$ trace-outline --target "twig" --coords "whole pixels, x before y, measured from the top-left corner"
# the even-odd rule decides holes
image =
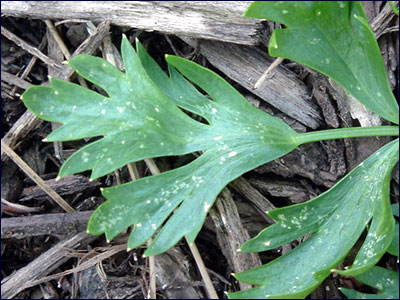
[[[168,43],[176,56],[182,56],[182,52],[181,54],[176,48],[168,35],[165,35],[165,37]]]
[[[5,28],[1,26],[1,34],[29,53],[35,56],[41,60],[45,63],[55,68],[60,69],[62,68],[62,66],[58,64],[52,59],[45,55],[35,47],[32,46],[27,43]]]
[[[75,210],[62,198],[37,175],[12,149],[2,140],[1,143],[1,151],[6,153],[29,177],[49,195],[53,200],[67,212],[74,212]]]
[[[1,70],[1,80],[18,87],[25,89],[29,88],[32,84],[24,80],[17,76]]]
[[[370,24],[373,31],[375,35],[376,40],[377,39],[383,34],[384,34],[385,29],[389,29],[388,28],[393,19],[397,17],[394,13],[389,3],[386,3],[386,4],[376,17],[372,20]]]
[[[1,210],[2,212],[13,213],[27,213],[36,212],[42,210],[42,208],[40,207],[30,207],[18,204],[13,203],[1,198],[1,203],[6,205],[4,208],[2,204]],[[4,221],[11,218],[4,218],[6,219],[2,219],[2,224],[1,228],[3,231]]]
[[[268,217],[266,213],[276,208],[268,199],[255,188],[243,177],[240,177],[229,184],[230,188],[231,187],[244,197],[252,202],[252,203],[256,209],[265,220],[270,224],[274,224],[276,222],[269,217]]]
[[[284,59],[279,57],[278,58],[274,60],[274,61],[267,69],[256,83],[255,82],[254,89],[258,89],[271,75],[274,69],[277,68]]]
[[[101,261],[118,253],[126,249],[126,245],[116,245],[109,248],[103,253],[99,254],[96,256],[91,258],[74,268],[55,274],[47,276],[37,280],[30,282],[31,286],[32,286],[52,280],[70,274],[83,271],[83,270],[87,269]]]
[[[33,55],[23,73],[20,75],[20,79],[25,79],[28,75],[37,61],[37,57]],[[38,47],[39,51],[42,51],[46,45],[47,43],[47,38],[45,34],[39,46]],[[17,89],[17,86],[14,86],[13,91],[12,89],[11,94],[13,97]]]
[[[136,179],[140,178],[140,176],[138,172],[138,170],[135,163],[130,163],[126,166],[128,167],[128,171],[132,180],[136,180]]]
[[[45,20],[45,24],[46,24],[50,32],[53,36],[55,40],[59,46],[66,59],[67,59],[71,58],[71,54],[70,52],[63,41],[54,25],[53,24],[50,20]]]
[[[113,51],[112,43],[110,34],[108,34],[104,37],[103,42],[103,58],[110,62],[112,65],[117,66],[117,64]]]
[[[86,232],[82,232],[76,235],[68,237],[57,244],[24,267],[2,280],[1,285],[1,299],[10,299],[25,289],[31,287],[36,280],[45,276],[57,268],[70,259],[65,253],[65,248],[72,249],[80,247],[84,247],[97,238],[94,236],[89,236]]]
[[[70,59],[72,57],[70,52],[63,41],[54,25],[53,24],[50,20],[45,20],[45,22],[50,32],[54,38],[63,54],[66,59]],[[78,76],[78,80],[81,85],[87,88],[89,88],[88,87],[84,79],[80,76]]]
[[[205,287],[209,298],[212,299],[219,299],[211,280],[206,267],[200,253],[199,252],[197,246],[194,242],[190,244],[186,237],[185,238],[194,258],[204,281]]]
[[[90,21],[82,19],[69,19],[65,20],[59,21],[53,24],[56,26],[56,27],[63,24],[68,23],[89,23]]]
[[[14,124],[11,128],[2,139],[1,141],[13,148],[16,148],[18,144],[18,141],[26,136],[33,130],[39,127],[43,121],[35,116],[35,115],[28,110],[14,123]],[[1,161],[5,160],[8,156],[1,150]]]
[[[236,205],[228,188],[225,188],[220,194],[213,207],[209,212],[209,214],[215,226],[217,237],[217,241],[230,267],[233,272],[240,272],[257,267],[261,265],[261,261],[257,253],[246,253],[240,252],[240,245],[251,238],[248,232],[244,227],[236,206]],[[249,289],[252,286],[239,281],[239,286],[241,290]]]
[[[45,235],[62,236],[68,236],[74,233],[78,234],[78,233],[86,230],[88,220],[93,213],[93,211],[82,211],[84,212],[64,213],[60,213],[42,214],[38,215],[17,217],[3,218],[1,226],[1,239],[15,238],[20,239],[35,236]]]
[[[155,256],[150,256],[149,259],[149,276],[150,280],[148,298],[151,299],[156,299],[156,273],[155,260]],[[148,241],[148,245],[150,245],[152,241],[152,239],[149,239]]]

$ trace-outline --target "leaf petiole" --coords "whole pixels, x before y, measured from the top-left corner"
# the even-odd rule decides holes
[[[324,140],[329,140],[345,138],[363,137],[382,136],[399,136],[399,126],[375,126],[373,127],[361,127],[343,128],[333,129],[318,131],[309,132],[298,134],[297,141],[301,144],[319,141]]]

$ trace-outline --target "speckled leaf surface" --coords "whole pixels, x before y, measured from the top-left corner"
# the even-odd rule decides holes
[[[268,215],[278,222],[268,227],[242,246],[241,250],[245,252],[256,252],[270,250],[308,234],[312,233],[311,237],[287,254],[265,265],[234,275],[237,279],[245,283],[260,285],[252,289],[229,294],[230,298],[304,298],[323,281],[344,258],[359,238],[372,218],[367,236],[352,265],[344,271],[334,270],[345,275],[354,276],[363,272],[374,265],[386,251],[392,241],[394,229],[394,221],[389,196],[389,184],[393,167],[398,160],[399,143],[397,139],[381,148],[361,164],[355,168],[334,186],[323,194],[307,202],[270,211]]]
[[[380,267],[376,266],[368,270],[364,273],[355,277],[355,278],[363,283],[372,287],[380,291],[380,294],[368,294],[345,288],[340,288],[340,291],[349,299],[399,299],[399,273]]]
[[[131,183],[104,189],[102,193],[108,199],[93,213],[88,225],[88,232],[98,235],[104,233],[109,241],[132,224],[134,228],[128,242],[128,247],[133,248],[142,244],[158,230],[160,230],[145,254],[154,255],[165,251],[185,236],[193,242],[202,225],[208,210],[212,205],[217,195],[227,183],[249,170],[288,153],[298,146],[297,134],[285,123],[253,107],[220,76],[190,61],[178,57],[168,56],[169,76],[167,76],[137,41],[137,53],[124,37],[121,49],[126,72],[121,72],[100,58],[82,55],[72,59],[68,63],[78,74],[105,90],[107,97],[74,84],[52,79],[49,87],[33,87],[24,92],[23,99],[26,106],[42,119],[62,123],[61,127],[47,137],[47,141],[62,141],[93,137],[101,138],[77,151],[65,163],[59,172],[60,177],[92,169],[91,178],[97,178],[125,165],[146,158],[186,154],[196,151],[202,151],[201,155],[188,165],[159,175],[141,179]],[[203,117],[208,124],[200,123],[183,112],[180,108]],[[209,95],[211,99],[203,96],[180,72]]]
[[[252,3],[245,15],[251,17],[266,19],[284,24],[287,28],[281,29],[275,29],[269,43],[269,55],[290,59],[308,66],[332,78],[341,85],[358,100],[375,113],[392,122],[398,124],[399,112],[396,100],[390,88],[382,57],[373,33],[368,23],[363,7],[359,1],[258,1]]]

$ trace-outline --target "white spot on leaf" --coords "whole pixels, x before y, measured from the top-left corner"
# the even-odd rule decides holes
[[[193,175],[192,178],[193,182],[194,181],[196,185],[196,187],[200,187],[200,186],[204,181],[202,176],[197,176]]]
[[[208,212],[209,208],[211,207],[209,203],[205,202],[204,205],[204,211],[207,212]]]
[[[229,153],[228,156],[229,158],[233,157],[237,155],[237,152],[235,151],[233,151]]]

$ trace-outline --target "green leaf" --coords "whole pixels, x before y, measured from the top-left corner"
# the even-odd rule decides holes
[[[392,212],[394,216],[399,217],[399,203],[394,203],[396,204],[392,204]]]
[[[363,283],[375,288],[382,292],[378,294],[368,294],[345,288],[340,288],[340,291],[349,299],[399,299],[399,273],[376,266],[375,266],[370,269],[364,273],[355,277],[355,278]]]
[[[202,150],[202,155],[186,166],[155,176],[145,178],[126,184],[105,189],[101,192],[108,200],[97,209],[89,220],[88,229],[89,233],[98,235],[104,233],[109,241],[129,226],[135,225],[127,245],[131,249],[144,243],[159,229],[158,234],[144,254],[153,255],[166,251],[184,236],[192,243],[200,230],[208,210],[221,190],[232,180],[244,173],[264,163],[277,158],[291,151],[299,145],[296,132],[283,122],[255,108],[220,76],[190,61],[174,56],[167,56],[169,76],[167,76],[137,41],[137,53],[124,37],[122,43],[122,54],[126,72],[121,72],[100,58],[82,55],[72,59],[68,63],[78,74],[105,90],[107,97],[74,84],[52,79],[50,87],[33,87],[24,92],[23,99],[26,106],[37,115],[46,120],[62,123],[61,127],[47,137],[48,141],[78,139],[86,137],[102,137],[77,151],[65,163],[59,172],[60,177],[87,170],[92,170],[91,178],[97,178],[125,165],[146,158],[185,154]],[[180,109],[202,116],[209,124],[196,121]],[[207,93],[211,100],[201,93],[180,74],[177,70]]]
[[[399,124],[399,111],[397,102],[390,88],[385,68],[377,42],[369,25],[360,1],[259,1],[252,3],[245,15],[251,17],[266,19],[284,24],[287,28],[281,29],[276,29],[271,37],[269,45],[269,55],[290,59],[308,66],[330,77],[340,84],[352,95],[372,111],[384,118],[394,123]]]
[[[268,215],[278,222],[263,230],[254,238],[242,245],[242,252],[258,252],[272,249],[311,233],[311,237],[287,254],[265,265],[234,275],[237,279],[245,283],[259,285],[259,287],[252,289],[229,294],[229,298],[303,298],[319,285],[343,259],[356,242],[372,218],[372,222],[365,240],[352,266],[344,271],[334,270],[343,274],[352,276],[360,274],[375,264],[385,252],[392,240],[394,228],[394,221],[390,205],[389,192],[389,186],[392,168],[398,160],[399,145],[398,139],[384,146],[355,168],[334,186],[323,194],[307,202],[270,211]]]
[[[394,1],[388,1],[391,8],[396,15],[399,16],[399,8],[395,6],[396,5],[392,2]]]
[[[399,257],[399,223],[396,219],[395,222],[395,230],[393,239],[391,244],[387,250],[387,252],[391,254],[392,255]],[[393,215],[399,217],[399,203],[394,203],[396,204],[392,204],[392,209]]]

